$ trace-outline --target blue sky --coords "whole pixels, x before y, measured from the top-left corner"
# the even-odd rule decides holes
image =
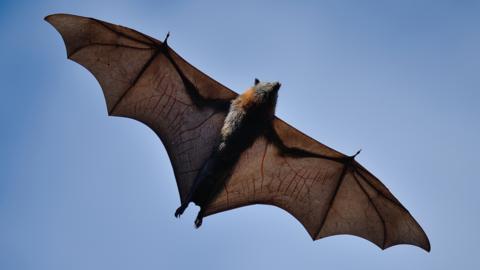
[[[477,173],[480,149],[480,3],[476,1],[240,1],[181,1],[86,1],[2,1],[0,5],[0,23],[2,31],[0,75],[2,83],[0,105],[0,269],[192,269],[386,269],[474,269],[480,267],[478,256],[480,236],[480,182]],[[247,88],[255,78],[282,81],[277,113],[280,117],[320,141],[348,154],[364,149],[357,159],[380,178],[420,223],[430,238],[432,250],[429,254],[413,246],[398,246],[382,251],[368,241],[352,236],[336,236],[313,242],[298,221],[278,208],[266,206],[250,206],[206,218],[200,230],[192,228],[197,209],[191,206],[179,221],[172,216],[179,200],[172,170],[165,149],[151,130],[136,121],[108,116],[99,84],[83,67],[67,59],[61,36],[42,19],[45,15],[59,12],[94,17],[133,28],[160,39],[171,30],[170,45],[191,63],[237,92]]]

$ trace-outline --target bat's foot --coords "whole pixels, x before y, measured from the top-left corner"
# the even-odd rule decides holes
[[[188,205],[186,205],[182,204],[175,212],[175,217],[178,218],[183,214]]]
[[[202,224],[203,217],[197,217],[194,223],[195,223],[195,228],[196,228],[198,229]]]
[[[202,223],[204,212],[202,207],[201,210],[199,212],[195,221],[195,227],[198,229],[202,224]]]

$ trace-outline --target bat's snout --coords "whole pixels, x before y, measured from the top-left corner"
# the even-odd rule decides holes
[[[281,85],[281,83],[279,82],[274,82],[273,85],[273,89],[274,91],[278,91],[280,89]]]

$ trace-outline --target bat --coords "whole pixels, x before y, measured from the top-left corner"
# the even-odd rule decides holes
[[[63,36],[68,58],[80,64],[92,73],[99,82],[103,91],[109,115],[132,118],[145,124],[155,132],[164,145],[171,161],[179,192],[181,204],[174,214],[179,218],[191,201],[201,207],[194,224],[200,227],[204,217],[239,207],[256,204],[274,205],[287,211],[303,225],[313,240],[340,234],[348,234],[358,236],[370,241],[382,249],[401,244],[411,244],[430,252],[430,243],[424,231],[407,210],[377,178],[355,160],[355,155],[345,155],[309,137],[275,116],[276,101],[281,84],[277,82],[261,82],[256,78],[253,85],[240,95],[222,85],[187,62],[168,45],[168,33],[163,42],[131,29],[91,18],[65,14],[54,14],[44,18]]]

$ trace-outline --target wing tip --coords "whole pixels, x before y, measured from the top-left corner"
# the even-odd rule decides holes
[[[67,17],[73,17],[84,18],[88,18],[86,17],[85,17],[77,15],[65,13],[52,13],[54,14],[50,14],[44,17],[44,20],[49,21],[49,19],[56,17],[66,16]]]
[[[92,18],[75,15],[71,14],[63,13],[54,13],[56,14],[51,14],[44,17],[44,20],[50,24],[60,35],[64,43],[67,55],[67,59],[71,59],[72,52],[76,50],[69,45],[68,36],[66,33],[71,30],[72,26],[65,21],[70,22],[70,20],[91,20]]]
[[[60,28],[59,27],[57,18],[58,19],[59,19],[64,16],[76,16],[74,15],[65,14],[59,13],[55,13],[57,14],[51,14],[44,17],[44,20],[50,24],[60,35],[64,43],[67,54],[67,59],[70,59],[70,54],[68,46],[67,41],[64,37],[64,36]]]
[[[44,20],[50,23],[51,23],[51,20],[52,18],[64,15],[68,15],[70,14],[58,13],[55,13],[47,15],[44,17]]]
[[[50,14],[44,17],[43,19],[47,22],[51,24],[52,26],[58,30],[57,26],[56,25],[56,21],[59,22],[56,20],[60,20],[63,18],[75,19],[79,19],[92,20],[93,18],[76,15],[72,14],[64,13],[53,13],[55,14]]]
[[[50,23],[51,25],[52,23],[52,19],[56,18],[54,17],[67,16],[77,16],[75,15],[68,14],[62,13],[53,13],[55,14],[50,14],[44,17],[44,20]]]
[[[378,245],[382,250],[398,245],[408,245],[415,246],[424,250],[429,253],[431,250],[431,245],[428,237],[422,228],[416,222],[417,226],[417,232],[416,236],[407,240],[408,239],[397,239],[397,241],[388,242],[384,242],[382,246]]]
[[[422,249],[428,253],[430,253],[431,249],[431,247],[430,243],[427,238],[427,240],[426,242],[421,244],[419,243],[394,243],[390,245],[381,246],[377,245],[380,249],[385,250],[394,246],[401,245],[408,245],[415,246],[421,249]]]
[[[309,234],[310,236],[313,241],[319,240],[328,237],[330,237],[338,235],[345,235],[357,237],[366,240],[371,243],[373,244],[382,250],[385,250],[394,246],[403,245],[409,245],[418,247],[424,250],[428,253],[431,251],[431,247],[430,242],[425,233],[424,235],[424,239],[418,242],[400,242],[382,243],[378,243],[362,236],[357,235],[349,233],[341,233],[329,235],[323,235],[315,237],[316,236],[310,233]]]

